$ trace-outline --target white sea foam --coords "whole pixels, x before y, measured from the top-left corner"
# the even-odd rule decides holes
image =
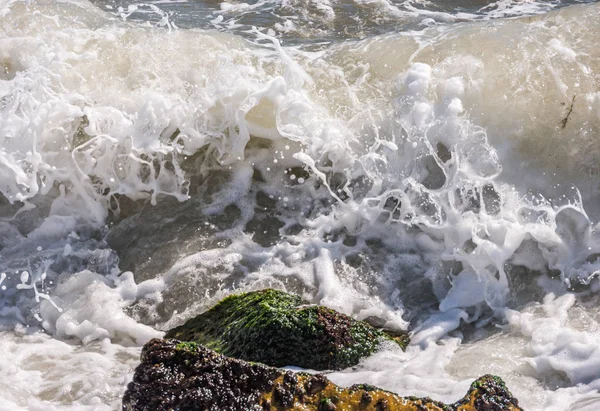
[[[115,409],[143,344],[160,331],[183,321],[235,289],[284,288],[362,319],[375,319],[390,328],[413,328],[413,342],[406,353],[387,349],[364,361],[358,369],[330,375],[340,385],[366,381],[402,393],[456,401],[476,376],[490,371],[503,377],[528,409],[592,409],[597,402],[598,341],[593,317],[597,306],[588,307],[564,290],[566,284],[593,295],[600,267],[596,229],[598,189],[597,138],[600,122],[598,5],[579,6],[528,19],[434,26],[429,29],[344,42],[312,52],[285,46],[271,33],[254,29],[242,37],[196,29],[181,30],[155,5],[140,5],[108,14],[86,2],[4,2],[0,3],[0,207],[0,310],[6,359],[0,363],[15,389],[3,386],[1,406],[28,409]],[[160,240],[178,245],[167,255],[155,253],[148,265],[170,262],[159,274],[120,272],[115,252],[106,244],[107,218],[130,212],[128,200],[147,200],[157,205],[155,231],[168,230]],[[207,219],[190,241],[171,225],[181,217],[176,207],[159,208],[168,196],[180,201],[199,201],[198,210],[185,210],[185,226],[199,216]],[[314,2],[315,13],[332,22],[335,3]],[[125,243],[135,251],[154,246],[152,234]],[[233,204],[240,213],[221,228],[215,219]],[[142,11],[159,19],[148,25],[130,21]],[[223,241],[207,248],[192,242],[205,235]],[[223,7],[223,16],[250,8],[239,4]],[[125,240],[135,235],[135,215],[131,228],[120,231]],[[271,243],[245,228],[255,223]],[[258,201],[259,191],[274,204]]]

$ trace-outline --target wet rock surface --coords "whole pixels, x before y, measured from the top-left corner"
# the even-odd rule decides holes
[[[212,216],[203,214],[202,211],[207,205],[199,199],[195,198],[182,203],[172,198],[165,198],[157,206],[142,203],[120,200],[129,207],[122,212],[124,218],[112,226],[107,237],[110,247],[118,252],[121,270],[134,272],[138,282],[154,278],[158,275],[168,271],[178,259],[202,250],[223,248],[230,244],[230,240],[218,234],[232,228],[241,215],[239,209],[232,205],[225,208],[222,213]]]
[[[139,365],[123,399],[123,411],[199,410],[221,411],[238,410],[290,410],[323,411],[327,410],[370,411],[436,410],[459,411],[481,410],[490,411],[519,410],[518,402],[510,393],[500,378],[488,375],[481,377],[472,384],[466,396],[455,404],[446,404],[426,398],[402,397],[366,384],[355,385],[346,389],[336,386],[323,376],[285,371],[259,364],[228,358],[200,345],[171,339],[167,340],[153,339],[143,349]]]
[[[360,360],[376,351],[382,343],[386,341],[397,344],[404,349],[408,342],[408,337],[406,333],[389,334],[362,322],[323,306],[311,305],[300,297],[276,290],[268,289],[242,294],[229,296],[212,308],[167,333],[166,337],[195,342],[228,356],[249,361],[255,361],[278,367],[291,365],[318,370],[343,369],[357,364]]]

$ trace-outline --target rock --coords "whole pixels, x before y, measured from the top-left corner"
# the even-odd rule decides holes
[[[202,214],[201,210],[207,208],[201,199],[193,198],[182,203],[171,197],[164,198],[155,206],[144,203],[131,201],[121,197],[119,201],[122,205],[121,210],[122,219],[114,221],[107,237],[108,245],[119,254],[119,266],[122,270],[135,272],[136,283],[155,278],[159,275],[168,271],[181,258],[202,250],[224,248],[231,242],[218,233],[234,227],[241,214],[240,210],[234,206],[226,207],[220,215],[210,216]]]
[[[455,404],[445,404],[426,398],[403,397],[365,384],[357,385],[344,389],[335,385],[322,375],[313,375],[282,370],[259,364],[228,358],[198,344],[169,340],[154,339],[145,345],[141,357],[142,362],[136,369],[133,380],[129,385],[123,399],[123,411],[197,410],[218,411],[288,410],[323,411],[329,410],[362,411],[444,410],[449,411],[514,411],[521,410],[516,399],[509,392],[500,378],[487,375],[475,381],[466,396]]]
[[[273,366],[279,367],[292,365],[316,370],[335,369],[343,369],[357,364],[360,359],[373,353],[383,341],[390,341],[404,348],[408,343],[408,336],[404,333],[392,335],[377,329],[364,322],[355,320],[350,317],[323,306],[311,305],[300,297],[276,290],[269,289],[229,296],[210,309],[167,333],[165,338],[174,338],[184,341],[193,341],[230,357],[259,362]]]
[[[491,375],[485,375],[474,382],[471,386],[466,396],[461,400],[455,404],[457,410],[487,410],[491,411],[500,410],[518,410],[519,408],[517,399],[512,396],[506,387],[503,381],[499,377]]]

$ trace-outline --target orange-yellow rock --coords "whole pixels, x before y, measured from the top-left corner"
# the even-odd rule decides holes
[[[226,357],[195,343],[183,343],[177,340],[165,340],[153,339],[144,347],[139,365],[123,399],[123,409],[129,411],[195,410],[226,411],[263,411],[274,410],[339,411],[419,411],[426,410],[469,411],[473,410],[488,411],[520,410],[518,402],[509,392],[500,378],[488,375],[482,377],[474,382],[466,396],[455,404],[446,404],[427,398],[404,397],[364,384],[343,388],[336,386],[324,376],[290,372],[256,363],[247,362]]]

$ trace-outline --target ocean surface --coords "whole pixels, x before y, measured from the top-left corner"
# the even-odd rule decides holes
[[[411,331],[412,341],[406,352],[387,347],[352,369],[327,374],[337,384],[369,383],[405,395],[427,396],[450,403],[461,398],[474,378],[489,373],[501,376],[526,410],[600,410],[600,3],[591,1],[479,0],[262,0],[243,3],[211,0],[109,1],[0,1],[0,376],[0,410],[117,410],[144,343],[197,314],[230,293],[271,287],[289,291],[380,326]]]

